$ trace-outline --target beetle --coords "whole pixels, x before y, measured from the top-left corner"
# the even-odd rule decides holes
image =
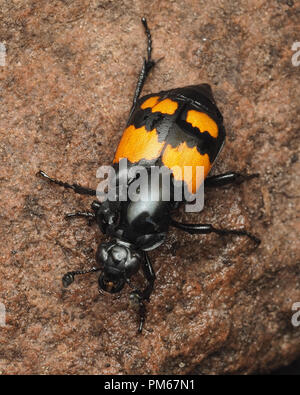
[[[153,165],[168,168],[174,180],[180,179],[191,192],[195,192],[195,181],[176,172],[176,166],[200,166],[204,168],[205,187],[217,187],[232,184],[238,184],[258,176],[258,174],[243,174],[235,172],[229,172],[219,175],[207,176],[224,144],[226,134],[222,117],[214,99],[211,88],[208,84],[201,84],[168,90],[140,97],[146,79],[156,62],[152,58],[152,38],[146,19],[141,18],[147,39],[147,56],[144,60],[138,79],[127,124],[114,157],[113,165],[117,173],[117,180],[121,179],[120,165],[123,159],[127,159],[129,166],[140,165],[149,173]],[[88,270],[79,270],[66,273],[61,280],[66,288],[73,282],[75,276],[100,271],[101,273],[98,279],[99,289],[113,294],[121,291],[126,284],[133,289],[129,297],[138,304],[139,316],[138,332],[142,331],[146,316],[145,302],[149,300],[154,287],[156,276],[147,253],[163,243],[171,226],[192,234],[202,234],[215,233],[221,235],[231,234],[248,237],[258,245],[260,241],[257,237],[243,229],[219,229],[210,224],[193,224],[181,223],[172,219],[172,214],[180,205],[172,198],[168,201],[164,201],[161,196],[161,184],[157,191],[158,199],[149,198],[144,201],[134,201],[128,198],[124,201],[94,200],[91,206],[91,211],[77,212],[66,214],[66,218],[84,217],[97,223],[101,231],[112,240],[99,245],[96,254],[97,265]],[[96,196],[96,190],[84,187],[76,183],[70,184],[48,176],[44,171],[40,170],[37,174],[52,183],[84,195]],[[132,283],[130,278],[142,268],[147,283],[143,290],[136,288]],[[128,184],[133,183],[133,178],[128,178]],[[117,189],[116,195],[121,191]]]

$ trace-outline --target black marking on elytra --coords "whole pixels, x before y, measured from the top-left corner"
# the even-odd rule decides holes
[[[181,102],[175,113],[171,115],[158,112],[153,113],[151,108],[141,109],[138,107],[131,116],[130,123],[132,124],[137,128],[144,126],[146,130],[149,132],[156,128],[159,142],[165,142],[175,148],[185,142],[188,147],[192,148],[196,147],[198,151],[201,155],[208,154],[211,164],[215,159],[225,137],[224,128],[218,124],[219,134],[217,138],[212,137],[208,131],[201,132],[198,127],[194,127],[186,121],[187,113],[189,110],[194,109],[190,102],[187,103]]]
[[[166,117],[166,115],[161,113],[162,112],[152,112],[151,108],[147,108],[143,110],[141,109],[137,109],[133,114],[130,120],[130,124],[134,125],[135,128],[141,128],[143,125],[147,131],[151,131],[163,122]]]
[[[178,147],[181,143],[186,143],[187,147],[192,149],[192,148],[196,147],[198,151],[201,155],[208,154],[211,163],[213,162],[217,154],[219,148],[219,144],[217,144],[217,139],[214,139],[208,132],[200,133],[197,128],[189,127],[186,128],[184,124],[180,122],[173,123],[171,133],[169,133],[166,139],[166,144],[170,145],[174,148]]]
[[[178,101],[182,101],[189,104],[197,109],[205,112],[213,118],[217,123],[223,123],[223,118],[220,112],[217,107],[214,99],[212,94],[211,87],[207,84],[201,84],[196,86],[190,86],[182,88],[177,88],[166,92],[171,100]],[[160,92],[161,96],[165,92]]]

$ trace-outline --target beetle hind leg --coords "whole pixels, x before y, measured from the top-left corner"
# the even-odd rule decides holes
[[[146,81],[148,74],[155,64],[155,62],[152,58],[152,39],[150,30],[148,26],[147,21],[145,17],[144,16],[141,20],[141,21],[144,27],[145,33],[147,37],[147,58],[148,59],[144,58],[144,62],[142,68],[140,72],[134,94],[133,101],[129,117],[129,119],[136,106],[136,104],[142,91],[144,85]]]
[[[254,241],[257,246],[260,244],[261,240],[254,235],[249,232],[245,230],[239,229],[220,229],[216,228],[210,224],[187,224],[178,222],[172,219],[170,225],[191,234],[205,234],[214,233],[222,236],[226,235],[230,235],[245,236]]]
[[[235,172],[228,172],[226,173],[208,177],[205,179],[204,186],[207,187],[218,187],[232,184],[239,185],[245,181],[255,178],[259,177],[259,173],[249,174],[243,174]]]

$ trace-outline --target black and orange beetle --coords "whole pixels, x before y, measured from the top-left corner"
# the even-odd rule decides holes
[[[113,163],[118,173],[121,158],[126,158],[129,164],[142,166],[149,172],[152,166],[166,166],[176,179],[175,166],[204,166],[205,187],[216,187],[234,183],[239,183],[257,176],[257,174],[245,175],[233,172],[207,177],[210,170],[225,141],[225,129],[223,125],[223,118],[215,103],[210,86],[206,84],[193,85],[152,94],[139,98],[147,77],[155,63],[151,57],[152,47],[151,35],[145,18],[141,18],[147,38],[147,59],[145,59],[139,76],[127,125],[117,149]],[[95,220],[101,231],[113,240],[99,245],[96,255],[97,266],[85,271],[80,270],[66,273],[63,277],[63,285],[68,287],[74,280],[74,276],[99,271],[101,272],[98,282],[100,289],[111,293],[118,293],[127,283],[133,290],[130,297],[138,303],[140,320],[138,331],[141,332],[146,316],[145,301],[149,301],[155,283],[155,274],[147,253],[161,245],[164,241],[170,226],[180,229],[191,234],[202,234],[215,233],[221,235],[231,234],[248,237],[258,244],[261,240],[244,230],[218,229],[209,224],[192,224],[180,223],[172,219],[172,214],[178,207],[178,201],[149,200],[145,202],[128,200],[126,201],[105,201],[101,203],[97,200],[92,203],[90,212],[78,212],[67,214],[66,218],[77,217],[84,217],[90,220]],[[77,184],[69,184],[52,178],[40,170],[37,174],[56,184],[84,195],[96,196],[96,190],[83,187]],[[138,272],[141,267],[148,284],[143,290],[135,288],[129,279]],[[183,181],[191,191],[195,192],[194,180],[183,178]]]

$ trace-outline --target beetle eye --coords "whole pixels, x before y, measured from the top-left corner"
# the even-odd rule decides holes
[[[107,245],[108,244],[104,243],[100,245],[99,244],[96,255],[96,260],[100,268],[104,269],[104,265],[108,258]]]
[[[140,255],[135,254],[127,258],[127,260],[125,264],[125,268],[126,274],[129,278],[130,277],[136,273],[138,272],[140,265],[141,259]]]

